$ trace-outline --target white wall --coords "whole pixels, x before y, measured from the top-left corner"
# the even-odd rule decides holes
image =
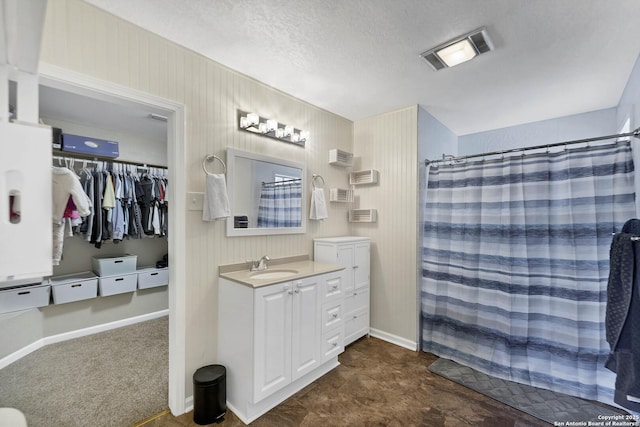
[[[443,154],[456,156],[458,153],[458,138],[454,133],[441,123],[427,111],[423,107],[419,107],[418,113],[418,127],[419,131],[418,136],[419,145],[418,150],[419,159],[421,162],[426,159],[432,160],[441,159]]]
[[[414,348],[417,333],[416,324],[416,264],[417,226],[416,222],[418,169],[418,109],[416,105],[404,109],[357,121],[354,125],[354,150],[355,160],[353,170],[374,169],[379,170],[379,184],[356,186],[354,190],[360,208],[377,208],[379,220],[375,223],[354,223],[351,228],[354,235],[370,237],[372,241],[371,260],[371,326],[376,334],[405,346]]]
[[[629,116],[631,119],[631,131],[640,125],[640,56],[639,56],[633,69],[624,91],[621,97],[616,113],[616,126],[618,130],[624,123]]]
[[[459,137],[458,155],[474,154],[547,144],[614,134],[618,132],[615,124],[616,108],[610,108],[602,110],[514,126],[473,134],[465,135]]]
[[[627,119],[630,119],[630,130],[633,131],[640,125],[640,56],[639,56],[633,69],[624,91],[621,97],[616,113],[616,126],[617,130],[621,129]],[[638,146],[640,142],[639,138],[631,138],[636,142],[632,144],[634,156],[634,162],[636,166],[635,181],[636,193],[640,188],[640,172],[637,171],[640,164],[640,150]],[[636,196],[636,216],[640,218],[640,197]]]
[[[79,0],[57,0],[48,3],[41,58],[45,62],[186,105],[186,138],[185,179],[188,192],[202,192],[204,188],[204,174],[201,167],[203,158],[210,153],[223,158],[227,147],[306,163],[309,174],[321,174],[326,182],[326,188],[344,186],[347,179],[346,170],[328,165],[328,152],[332,147],[352,152],[353,126],[352,122],[294,98],[218,64],[197,54]],[[187,397],[192,394],[192,374],[198,368],[216,361],[217,345],[217,308],[218,266],[258,258],[266,253],[273,258],[312,253],[313,237],[349,234],[345,206],[334,204],[329,205],[329,219],[321,222],[309,221],[306,234],[226,238],[224,221],[203,223],[201,211],[189,211],[184,201],[175,201],[175,206],[184,210],[186,218],[186,282],[174,284],[184,287],[186,308],[185,343],[186,362],[184,383]],[[311,136],[304,148],[238,130],[237,109],[257,113],[309,131]]]

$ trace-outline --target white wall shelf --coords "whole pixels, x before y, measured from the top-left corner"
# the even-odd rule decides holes
[[[331,188],[330,191],[330,202],[342,202],[349,203],[353,202],[354,198],[354,191],[349,189]]]
[[[353,164],[353,154],[349,152],[344,151],[337,149],[331,149],[329,152],[329,164],[338,166],[347,167],[351,167]]]
[[[374,184],[378,182],[378,170],[368,169],[370,170],[365,170],[349,173],[349,184],[353,185]]]
[[[353,209],[349,211],[348,218],[350,222],[367,222],[371,223],[377,221],[377,209]]]

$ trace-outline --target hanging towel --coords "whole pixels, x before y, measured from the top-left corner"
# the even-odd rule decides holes
[[[207,174],[205,184],[203,215],[203,221],[211,221],[223,219],[230,216],[230,210],[227,192],[225,174]]]
[[[320,220],[327,219],[328,215],[324,193],[323,188],[315,188],[312,193],[311,200],[310,214],[309,218],[312,220]]]

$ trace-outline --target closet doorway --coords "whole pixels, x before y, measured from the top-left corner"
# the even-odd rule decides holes
[[[167,237],[127,242],[127,251],[137,252],[139,266],[153,265],[167,253],[169,261],[169,286],[152,291],[121,297],[115,296],[107,297],[82,313],[74,313],[71,307],[67,310],[61,305],[44,317],[44,322],[54,324],[53,329],[74,329],[68,322],[75,315],[83,315],[91,330],[104,325],[124,325],[157,313],[169,313],[169,341],[168,404],[173,414],[183,414],[185,409],[185,358],[184,354],[185,328],[184,288],[177,285],[184,282],[185,215],[178,200],[185,200],[184,167],[185,146],[184,141],[184,106],[152,95],[45,64],[40,64],[40,115],[44,123],[59,128],[68,133],[119,141],[120,155],[114,162],[129,162],[144,165],[163,166],[168,169],[169,184],[167,193],[169,218]],[[93,253],[80,255],[90,243],[77,239],[66,246],[60,268],[54,268],[54,275],[71,273],[78,269],[84,269]],[[106,255],[118,246],[109,242],[110,247],[100,250]],[[53,155],[66,157],[66,153],[54,151]]]

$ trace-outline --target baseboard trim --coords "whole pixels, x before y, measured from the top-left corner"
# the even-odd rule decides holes
[[[401,347],[403,347],[413,351],[417,351],[418,347],[417,343],[408,339],[379,330],[370,327],[369,335],[382,340],[383,340]]]
[[[42,338],[0,359],[0,370],[26,356],[31,353],[47,345],[94,334],[127,326],[146,321],[151,320],[169,315],[169,309],[158,311],[102,324],[63,333]]]

